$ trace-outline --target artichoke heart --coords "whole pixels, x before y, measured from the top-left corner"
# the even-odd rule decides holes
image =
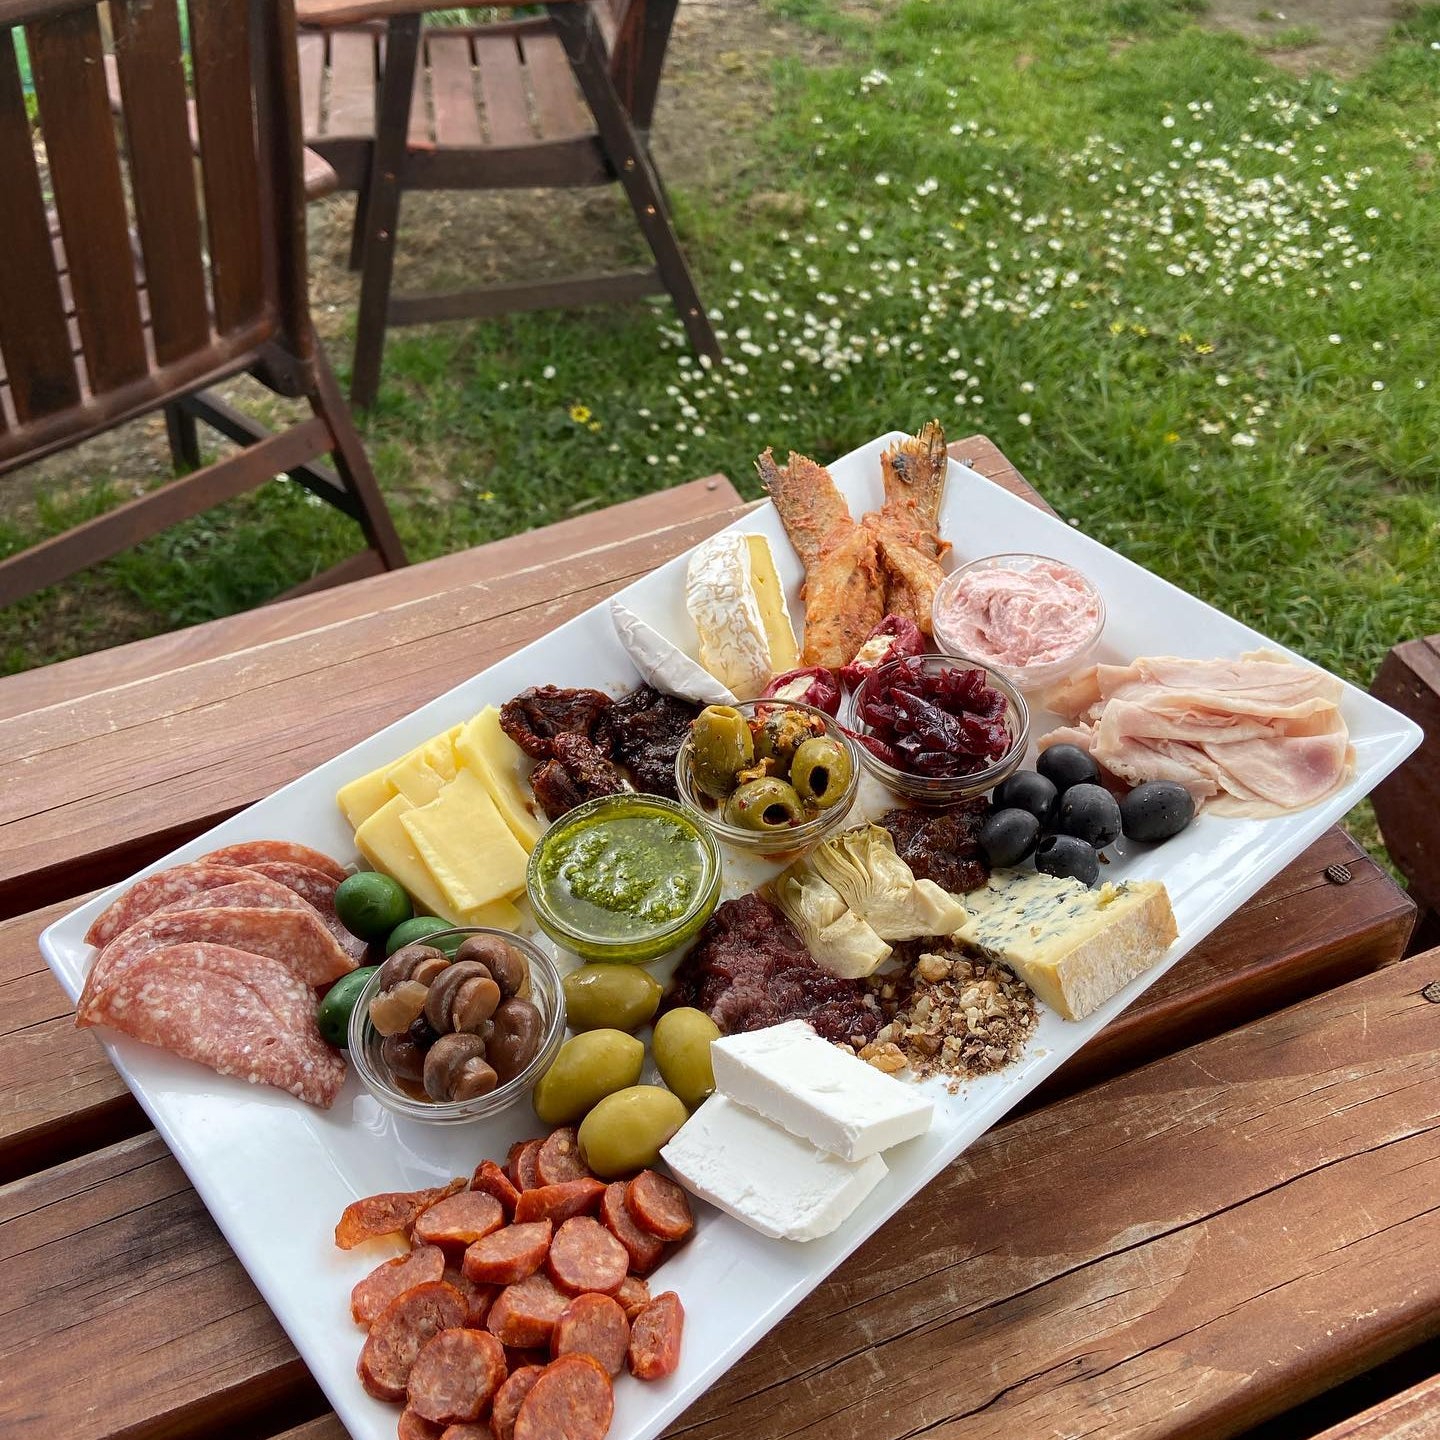
[[[827,882],[851,911],[860,916],[882,940],[900,940],[951,934],[964,923],[968,915],[962,902],[929,880],[917,881],[909,866],[897,855],[891,833],[879,825],[872,824],[842,833],[823,842],[803,862]]]
[[[823,969],[841,978],[856,979],[871,975],[893,952],[860,915],[852,911],[834,888],[800,861],[781,874],[772,884],[776,904],[796,928],[815,962]]]

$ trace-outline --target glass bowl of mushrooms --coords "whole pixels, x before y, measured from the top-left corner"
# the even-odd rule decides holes
[[[556,1056],[565,1031],[565,1007],[561,976],[553,960],[531,942],[510,932],[479,927],[456,927],[394,952],[365,985],[349,1019],[349,1052],[356,1071],[375,1099],[394,1113],[426,1123],[449,1124],[471,1122],[493,1116],[528,1094]],[[461,938],[452,958],[432,942]]]

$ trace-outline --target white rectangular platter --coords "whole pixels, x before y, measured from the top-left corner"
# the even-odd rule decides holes
[[[927,1182],[1348,810],[1421,742],[1419,727],[1350,685],[1341,704],[1356,751],[1355,776],[1342,790],[1315,808],[1268,821],[1201,818],[1176,839],[1108,869],[1106,878],[1158,878],[1169,887],[1180,938],[1161,963],[1080,1024],[1047,1012],[1019,1062],[950,1094],[935,1084],[936,1120],[928,1135],[887,1153],[890,1175],[836,1234],[805,1245],[767,1239],[703,1205],[696,1235],[658,1271],[654,1288],[677,1290],[687,1310],[681,1368],[666,1381],[646,1385],[624,1377],[616,1384],[615,1440],[654,1437]],[[373,1245],[346,1254],[333,1247],[332,1228],[346,1204],[367,1193],[425,1186],[471,1170],[482,1157],[502,1159],[510,1142],[541,1129],[525,1104],[494,1121],[466,1127],[429,1127],[396,1119],[377,1105],[352,1077],[332,1111],[319,1112],[279,1092],[253,1088],[124,1038],[106,1044],[112,1060],[184,1168],[227,1239],[356,1440],[391,1440],[398,1411],[367,1398],[354,1375],[362,1335],[348,1317],[349,1288],[390,1252]],[[638,683],[602,605],[492,667],[156,863],[156,870],[245,838],[300,840],[347,862],[356,859],[352,837],[333,800],[339,786],[532,684],[591,685],[617,693]],[[992,553],[1027,550],[1058,557],[1092,577],[1105,597],[1109,618],[1099,659],[1123,663],[1138,655],[1222,656],[1278,646],[952,461],[942,514],[942,535],[954,545],[948,565]],[[697,639],[683,607],[683,556],[621,592],[629,608],[694,654]],[[118,886],[48,928],[39,943],[71,999],[77,997],[93,953],[82,938],[93,917],[126,887]],[[881,503],[880,453],[899,433],[877,439],[835,462],[831,472],[857,516]],[[769,535],[798,622],[801,569],[772,506],[748,514],[735,528]],[[1052,723],[1042,712],[1031,730],[1038,735]]]

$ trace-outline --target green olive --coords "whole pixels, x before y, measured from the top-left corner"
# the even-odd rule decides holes
[[[662,994],[662,987],[647,971],[633,964],[597,962],[583,965],[566,975],[563,982],[567,1024],[577,1033],[606,1028],[632,1032],[653,1019]]]
[[[801,799],[821,809],[828,809],[838,803],[845,793],[853,777],[853,766],[849,753],[841,742],[828,736],[807,739],[796,751],[791,766],[791,782]]]
[[[553,1063],[536,1084],[532,1097],[535,1112],[541,1122],[552,1127],[576,1123],[604,1097],[637,1083],[643,1065],[645,1050],[641,1041],[616,1029],[596,1029],[573,1037],[562,1045]]]
[[[754,746],[756,756],[762,759],[774,758],[784,770],[788,771],[792,758],[801,744],[818,733],[823,733],[823,722],[803,710],[787,707],[767,711],[755,731]]]
[[[657,1067],[667,1086],[693,1111],[716,1089],[710,1053],[711,1043],[720,1037],[721,1032],[711,1017],[696,1008],[680,1007],[669,1011],[656,1022],[652,1038],[652,1049]]]
[[[691,732],[692,747],[691,772],[694,783],[703,794],[722,801],[735,788],[737,772],[753,763],[755,751],[749,724],[739,710],[731,706],[712,706],[702,710],[692,723]]]
[[[635,1172],[658,1162],[660,1148],[669,1141],[689,1117],[681,1098],[658,1086],[635,1085],[604,1097],[589,1113],[580,1125],[578,1139],[582,1159],[597,1176],[608,1179]]]
[[[725,803],[723,817],[726,823],[737,828],[758,832],[782,830],[797,824],[804,818],[802,802],[793,786],[777,777],[751,781],[737,788]]]

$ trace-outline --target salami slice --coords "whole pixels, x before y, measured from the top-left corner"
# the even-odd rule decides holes
[[[515,1420],[521,1405],[545,1367],[541,1365],[531,1365],[512,1370],[495,1397],[492,1406],[491,1423],[495,1440],[513,1440]]]
[[[684,1317],[683,1307],[676,1292],[668,1291],[658,1296],[633,1320],[628,1355],[630,1373],[642,1380],[655,1380],[673,1374],[679,1363]]]
[[[516,1283],[537,1272],[545,1261],[552,1237],[552,1225],[547,1221],[505,1226],[471,1244],[465,1253],[463,1269],[466,1276],[478,1282],[505,1285]]]
[[[78,1026],[104,1025],[248,1083],[272,1085],[322,1109],[332,1106],[346,1080],[347,1067],[343,1055],[323,1042],[315,1025],[313,994],[279,962],[222,945],[189,943],[162,948],[138,958],[76,1017]]]
[[[380,1312],[397,1296],[417,1284],[443,1279],[445,1264],[444,1253],[437,1247],[425,1246],[384,1262],[353,1287],[351,1294],[351,1312],[357,1323],[368,1329]]]
[[[571,1353],[588,1354],[597,1360],[613,1378],[625,1367],[630,1337],[630,1323],[619,1303],[608,1295],[586,1293],[576,1297],[557,1320],[552,1334],[551,1351],[556,1358]]]
[[[614,1399],[611,1379],[602,1366],[588,1354],[569,1354],[551,1363],[536,1381],[519,1407],[512,1440],[604,1440],[614,1414]]]
[[[444,1186],[409,1192],[385,1192],[361,1198],[347,1206],[335,1228],[335,1242],[337,1247],[348,1250],[368,1240],[409,1231],[424,1210],[464,1188],[464,1180],[455,1180]]]
[[[499,1340],[484,1330],[454,1328],[439,1331],[420,1350],[411,1368],[407,1383],[408,1404],[417,1414],[436,1423],[479,1422],[507,1375],[504,1349]]]
[[[493,1161],[487,1159],[477,1166],[470,1183],[472,1189],[489,1193],[501,1202],[507,1216],[512,1216],[520,1193],[504,1170]]]
[[[626,1249],[630,1257],[630,1269],[640,1275],[648,1274],[659,1262],[664,1252],[664,1244],[658,1237],[639,1227],[631,1216],[625,1202],[627,1181],[616,1181],[607,1186],[601,1204],[601,1220]]]
[[[555,1130],[543,1143],[536,1157],[536,1171],[541,1184],[548,1186],[588,1177],[593,1174],[580,1156],[577,1129],[567,1126]]]
[[[605,1184],[591,1177],[555,1185],[523,1190],[517,1203],[514,1218],[517,1223],[546,1219],[557,1225],[570,1218],[596,1209],[605,1189]]]
[[[637,1226],[664,1241],[679,1241],[687,1237],[694,1228],[693,1215],[686,1192],[676,1183],[652,1170],[642,1170],[629,1184],[625,1193],[625,1207]]]
[[[624,1246],[599,1222],[589,1216],[578,1216],[565,1221],[555,1233],[546,1262],[547,1271],[558,1287],[571,1294],[597,1292],[613,1295],[625,1280],[630,1258]]]
[[[249,867],[260,863],[289,862],[306,866],[331,876],[338,883],[347,877],[346,869],[330,857],[308,846],[295,842],[272,840],[260,840],[234,844],[220,848],[200,858],[205,862]]]
[[[146,955],[157,950],[193,942],[244,951],[278,961],[309,987],[324,984],[354,969],[356,963],[337,944],[314,912],[236,906],[153,914],[141,920],[110,942],[99,954],[89,972],[76,1011],[83,1018],[107,988],[115,984],[127,968]]]
[[[164,906],[154,914],[170,914],[193,910],[230,907],[292,910],[318,915],[314,908],[294,891],[275,881],[254,873],[249,873],[241,880],[183,897]]]
[[[426,1282],[407,1290],[393,1300],[377,1317],[362,1348],[357,1370],[365,1390],[377,1400],[403,1401],[411,1369],[423,1346],[440,1331],[462,1326],[464,1302],[455,1290],[442,1282]]]
[[[326,927],[345,951],[360,963],[365,960],[368,949],[367,942],[354,935],[341,923],[335,910],[334,897],[338,882],[326,873],[303,864],[287,861],[259,862],[251,867],[254,872],[286,886],[315,908]]]
[[[501,1227],[506,1221],[500,1201],[485,1192],[466,1189],[447,1197],[421,1213],[414,1225],[414,1237],[417,1242],[463,1249]]]
[[[632,1324],[643,1309],[650,1303],[651,1295],[648,1286],[644,1280],[632,1274],[626,1277],[615,1297]]]
[[[508,1287],[498,1296],[486,1320],[486,1328],[506,1346],[548,1348],[555,1322],[568,1304],[571,1297],[558,1290],[542,1271]]]
[[[205,862],[189,862],[154,874],[139,880],[100,914],[92,923],[84,938],[87,943],[102,948],[118,935],[146,916],[176,901],[199,892],[247,879],[249,872],[242,868]]]

